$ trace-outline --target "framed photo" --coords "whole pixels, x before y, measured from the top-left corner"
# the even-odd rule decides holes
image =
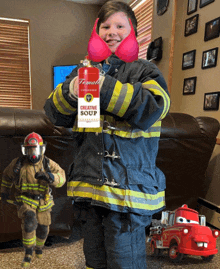
[[[217,64],[218,48],[218,47],[211,49],[203,52],[202,59],[202,69],[205,69],[215,67]]]
[[[196,85],[197,77],[192,77],[184,79],[183,88],[183,95],[186,95],[195,94]]]
[[[157,0],[157,15],[160,16],[164,14],[167,10],[169,2],[169,0]]]
[[[196,10],[197,12],[197,6],[198,0],[188,0],[187,11],[187,15],[189,15],[195,12]]]
[[[202,109],[207,110],[218,110],[219,108],[219,102],[220,92],[213,92],[209,93],[205,93],[204,96],[204,108]]]
[[[200,8],[201,8],[215,1],[216,0],[200,0]]]
[[[198,26],[198,21],[199,15],[197,15],[199,14],[195,15],[192,17],[191,17],[185,21],[185,30],[184,35],[187,36],[188,36],[197,32]]]
[[[206,23],[205,26],[205,33],[204,40],[206,41],[219,37],[220,25],[220,17],[219,17],[215,19]]]
[[[192,51],[187,52],[183,54],[182,63],[182,70],[193,68],[195,64],[195,60],[196,50],[192,50]]]

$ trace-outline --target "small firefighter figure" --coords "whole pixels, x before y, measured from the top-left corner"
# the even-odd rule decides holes
[[[41,258],[42,256],[42,249],[49,233],[49,227],[51,223],[51,209],[54,204],[50,186],[61,187],[66,183],[65,171],[56,163],[44,155],[46,148],[42,138],[39,134],[32,132],[24,138],[24,143],[21,147],[23,156],[15,159],[6,167],[3,173],[1,188],[1,194],[2,202],[6,203],[9,198],[11,187],[15,184],[15,198],[18,212],[18,216],[22,221],[21,227],[22,229],[23,244],[25,251],[25,256],[21,265],[23,267],[28,267],[30,264],[34,247],[35,251],[36,257]]]

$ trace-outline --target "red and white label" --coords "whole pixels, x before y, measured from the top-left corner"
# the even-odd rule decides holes
[[[83,67],[78,70],[79,85],[78,102],[78,127],[81,128],[99,128],[100,126],[100,104],[99,81],[99,69],[95,67]]]

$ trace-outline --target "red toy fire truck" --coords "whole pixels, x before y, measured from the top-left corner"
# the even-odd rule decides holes
[[[180,262],[185,254],[192,255],[201,256],[204,261],[211,261],[214,256],[218,251],[216,247],[216,240],[219,235],[219,230],[212,230],[206,226],[206,220],[205,216],[199,216],[198,212],[192,209],[188,208],[187,204],[182,206],[178,208],[174,211],[163,211],[161,220],[152,220],[153,227],[150,228],[150,244],[153,255],[159,255],[163,250],[168,249],[168,254],[171,260],[175,262]]]

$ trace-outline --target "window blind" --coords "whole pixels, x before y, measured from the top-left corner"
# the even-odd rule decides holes
[[[153,0],[133,0],[130,4],[130,5],[134,12],[138,22],[137,33],[138,33],[137,40],[139,44],[139,53],[138,58],[146,59],[146,55],[148,46],[151,41],[152,22],[153,16]]]
[[[31,93],[30,80],[29,47],[29,21],[7,19],[5,18],[0,18],[0,107],[9,107],[27,109],[32,109]]]

